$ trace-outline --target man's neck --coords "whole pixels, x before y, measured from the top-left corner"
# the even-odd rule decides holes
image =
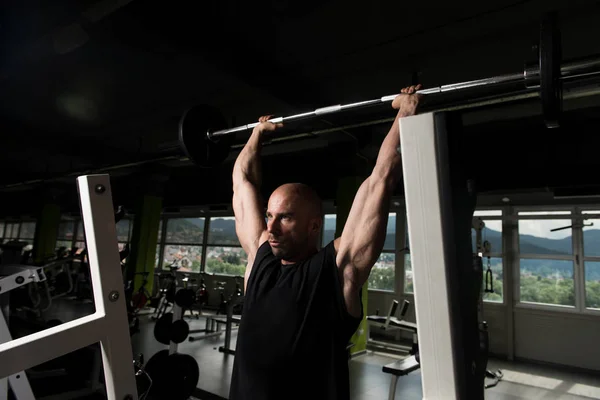
[[[281,259],[281,264],[284,265],[290,265],[298,263],[310,257],[319,251],[317,249],[316,247],[311,247],[311,248],[295,257],[287,259]]]

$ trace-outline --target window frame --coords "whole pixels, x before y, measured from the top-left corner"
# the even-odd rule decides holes
[[[199,271],[186,271],[185,274],[197,274],[204,273],[206,254],[206,245],[210,214],[202,212],[201,213],[186,212],[182,213],[173,213],[163,214],[161,217],[162,227],[159,221],[159,227],[161,227],[160,237],[157,241],[157,245],[160,246],[159,258],[159,262],[156,268],[156,273],[163,273],[167,271],[164,267],[165,250],[167,246],[181,245],[182,246],[195,246],[201,248],[201,258]],[[170,219],[199,219],[204,218],[204,224],[201,242],[173,242],[167,241],[167,235],[168,223]]]
[[[593,257],[600,261],[600,256],[585,257],[583,246],[583,230],[580,224],[585,221],[583,211],[589,210],[600,211],[600,206],[591,204],[582,206],[562,205],[514,206],[512,214],[506,217],[516,221],[513,227],[514,231],[512,243],[514,256],[513,261],[513,283],[514,305],[515,309],[525,309],[591,316],[600,316],[600,309],[589,309],[585,307],[585,261],[593,261]],[[570,306],[539,303],[522,302],[520,290],[521,270],[521,258],[536,259],[567,260],[573,262],[573,274],[575,306]],[[519,220],[571,220],[572,255],[566,255],[520,254],[519,225]],[[531,215],[518,215],[522,211],[529,212],[570,211],[570,214]],[[600,213],[594,214],[585,214],[585,217],[596,216],[600,219]]]
[[[496,252],[492,247],[492,253],[484,253],[482,257],[483,267],[483,276],[485,276],[487,265],[487,257],[494,258],[500,258],[502,261],[502,284],[503,290],[502,301],[485,300],[485,293],[481,292],[482,299],[486,306],[498,307],[502,307],[506,306],[506,272],[507,268],[506,264],[507,260],[506,256],[504,236],[505,236],[504,229],[504,222],[506,215],[506,209],[503,207],[482,207],[480,208],[476,208],[473,218],[477,217],[482,219],[484,222],[489,221],[500,221],[501,225],[501,239],[502,247],[500,252]],[[495,212],[500,211],[501,215],[495,215],[485,214],[486,211],[493,211]],[[481,290],[484,290],[483,285]],[[472,228],[472,235],[474,230]]]
[[[205,228],[203,253],[202,257],[201,270],[202,273],[210,274],[215,276],[234,277],[239,277],[239,275],[234,275],[230,274],[207,272],[206,269],[206,265],[208,257],[208,248],[211,247],[236,248],[241,249],[245,252],[241,244],[222,244],[211,242],[209,242],[210,228],[211,223],[213,218],[230,218],[234,220],[236,219],[232,212],[221,212],[209,215],[206,221]]]

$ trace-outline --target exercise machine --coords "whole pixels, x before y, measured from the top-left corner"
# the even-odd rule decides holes
[[[138,399],[135,371],[128,327],[123,284],[119,261],[116,228],[114,223],[106,223],[114,219],[109,175],[92,175],[77,177],[81,207],[87,242],[87,246],[96,312],[91,315],[58,325],[42,331],[13,340],[4,341],[0,346],[0,378],[6,378],[19,384],[25,370],[95,343],[100,343],[103,363],[105,385],[108,400]],[[22,394],[18,399],[25,398],[26,394]],[[2,391],[8,385],[3,384]]]
[[[376,329],[388,332],[401,331],[406,331],[411,333],[413,338],[412,346],[408,349],[388,343],[375,343],[375,345],[389,349],[390,347],[396,350],[408,350],[409,357],[387,364],[382,367],[382,371],[392,375],[390,383],[388,398],[390,400],[394,400],[398,380],[400,376],[404,376],[420,368],[420,360],[418,344],[418,337],[417,324],[403,320],[410,306],[410,302],[405,299],[400,314],[400,318],[394,317],[399,304],[397,300],[393,300],[387,316],[371,315],[367,317],[369,330]],[[368,340],[373,344],[371,340]]]
[[[480,217],[473,217],[472,222],[472,229],[476,231],[475,250],[473,257],[473,266],[485,276],[485,281],[481,285],[485,287],[479,291],[478,308],[478,317],[480,325],[480,337],[482,356],[481,364],[486,364],[482,367],[485,371],[485,379],[489,379],[492,381],[486,381],[483,388],[487,389],[496,386],[503,377],[503,374],[501,370],[492,371],[486,368],[489,349],[489,334],[486,322],[483,315],[483,293],[494,293],[493,286],[493,276],[489,260],[489,255],[492,250],[491,243],[483,240],[483,231],[485,227],[485,223]],[[488,255],[488,265],[484,275],[483,257]]]

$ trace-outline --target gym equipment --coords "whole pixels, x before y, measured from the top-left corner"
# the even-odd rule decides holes
[[[487,377],[492,379],[491,383],[484,382],[484,389],[496,386],[503,376],[502,370],[492,371],[486,369],[489,349],[489,333],[487,327],[487,323],[483,317],[483,292],[490,293],[494,293],[493,286],[493,277],[490,262],[490,254],[492,250],[491,243],[483,240],[483,230],[485,227],[485,222],[479,217],[473,217],[471,225],[476,232],[475,251],[473,255],[473,264],[475,275],[483,277],[483,256],[488,255],[488,261],[487,270],[485,276],[485,285],[484,290],[480,290],[484,284],[480,280],[476,291],[478,318],[480,326],[479,331],[480,346],[479,347],[480,353],[479,362],[476,367],[479,369],[479,373],[482,381]]]
[[[394,400],[398,379],[400,377],[408,374],[420,368],[420,362],[418,346],[417,324],[402,320],[406,314],[410,305],[409,301],[405,300],[400,315],[400,319],[396,318],[394,315],[399,304],[397,300],[394,300],[386,317],[377,315],[371,316],[367,316],[370,325],[374,325],[384,330],[395,329],[401,329],[413,333],[413,346],[409,352],[409,356],[404,359],[382,366],[382,372],[392,374],[390,384],[388,400]]]
[[[528,66],[521,72],[457,83],[421,90],[417,92],[428,96],[428,100],[422,106],[423,111],[439,111],[469,108],[530,98],[541,98],[544,120],[548,128],[558,128],[562,110],[563,84],[579,78],[585,79],[593,75],[600,75],[600,57],[562,63],[560,33],[556,16],[549,15],[544,17],[540,26],[539,51],[537,65]],[[258,122],[251,123],[231,128],[225,128],[224,119],[216,109],[205,106],[193,106],[184,113],[179,124],[179,134],[180,144],[186,155],[200,167],[214,167],[226,158],[231,146],[233,134],[250,130],[257,126]],[[318,118],[327,115],[345,111],[359,109],[392,102],[398,94],[393,94],[374,99],[348,104],[333,105],[289,116],[273,118],[269,121],[275,123],[286,123]],[[355,127],[373,125],[390,121],[390,119],[383,119],[347,126],[334,127],[319,131],[297,134],[290,137],[277,137],[277,141],[349,129]]]
[[[46,280],[43,270],[35,267],[22,266],[18,265],[2,265],[0,271],[2,275],[0,278],[0,295],[5,303],[9,301],[7,295],[10,291],[34,282],[41,282]],[[23,369],[8,376],[8,383],[17,399],[33,399],[34,397],[28,378]],[[7,321],[8,315],[5,316],[1,306],[0,309],[0,345],[12,340]],[[8,387],[5,377],[0,380],[0,388]],[[1,398],[7,395],[0,393]],[[8,303],[6,309],[10,309]]]
[[[199,377],[199,368],[195,359],[191,355],[176,353],[170,354],[168,350],[161,350],[151,357],[145,365],[145,370],[152,380],[152,386],[149,391],[148,395],[148,399],[164,399],[187,400],[196,388]]]
[[[399,304],[397,300],[393,300],[389,310],[387,316],[371,315],[367,316],[367,329],[368,347],[373,348],[382,349],[388,351],[403,353],[407,351],[414,353],[416,352],[418,340],[417,333],[417,324],[403,320],[410,305],[410,301],[404,300],[402,308],[400,312],[400,318],[394,317]],[[413,342],[411,347],[404,346],[399,344],[379,341],[372,339],[370,334],[376,330],[390,332],[405,331],[411,333]]]
[[[196,387],[199,377],[199,368],[197,362],[192,356],[178,353],[178,344],[184,341],[190,331],[187,322],[182,319],[184,310],[175,302],[172,313],[164,314],[157,322],[155,328],[155,338],[159,334],[157,338],[161,343],[169,345],[169,349],[160,351],[148,360],[145,369],[153,384],[148,393],[148,399],[170,399],[181,400],[188,399]],[[178,288],[177,292],[186,289]]]
[[[174,302],[182,308],[185,309],[190,309],[195,301],[195,293],[193,289],[183,288],[185,289],[178,290],[174,297]]]
[[[241,322],[241,316],[234,316],[234,310],[236,310],[243,304],[244,298],[243,296],[234,296],[229,302],[227,308],[227,316],[225,321],[226,327],[225,336],[225,340],[224,345],[219,347],[219,352],[221,352],[232,355],[235,355],[235,350],[231,348],[231,333],[233,329],[233,324],[235,323],[239,325]],[[215,321],[219,322],[218,320]]]
[[[539,46],[539,65],[540,95],[542,100],[543,114],[546,125],[550,128],[555,128],[560,126],[560,116],[562,112],[562,96],[563,92],[562,88],[560,63],[562,59],[561,48],[560,33],[557,21],[557,17],[555,13],[549,13],[544,16],[541,24]]]
[[[154,325],[154,335],[156,340],[160,343],[168,345],[170,342],[179,343],[183,342],[187,337],[189,333],[189,324],[183,319],[173,321],[173,313],[169,312],[161,316]]]
[[[2,338],[0,348],[0,379],[7,378],[13,388],[18,387],[16,395],[18,399],[32,398],[19,385],[24,381],[23,371],[95,343],[101,342],[104,366],[104,378],[108,400],[138,399],[138,395],[132,362],[133,358],[129,336],[123,292],[123,279],[118,264],[116,224],[108,223],[113,217],[111,187],[108,174],[77,177],[79,195],[86,236],[88,238],[90,266],[96,310],[102,310],[91,315],[58,325],[35,334],[22,337],[17,341]],[[9,280],[20,285],[27,280],[40,279],[31,274]],[[1,287],[12,283],[3,281]],[[5,322],[3,317],[0,323]]]
[[[231,144],[231,138],[223,137],[212,140],[205,140],[204,136],[197,133],[200,132],[206,132],[221,127],[226,126],[226,120],[217,109],[206,105],[201,105],[192,107],[185,112],[180,120],[179,129],[179,141],[183,151],[190,158],[202,166],[209,167],[217,166],[227,158]]]

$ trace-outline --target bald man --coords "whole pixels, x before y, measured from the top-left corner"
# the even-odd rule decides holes
[[[399,150],[399,118],[415,114],[421,95],[415,93],[421,86],[410,86],[394,99],[392,107],[398,110],[397,117],[382,144],[373,172],[362,184],[357,193],[341,236],[318,251],[318,240],[322,226],[323,216],[320,197],[307,185],[296,183],[282,185],[270,195],[265,216],[260,194],[261,177],[260,154],[261,144],[265,133],[275,131],[283,125],[269,122],[269,117],[262,117],[236,161],[233,171],[233,204],[238,238],[248,257],[245,279],[244,310],[238,334],[229,400],[349,399],[349,373],[346,346],[362,319],[361,290],[382,250],[385,238],[391,196],[401,175],[401,160]]]

